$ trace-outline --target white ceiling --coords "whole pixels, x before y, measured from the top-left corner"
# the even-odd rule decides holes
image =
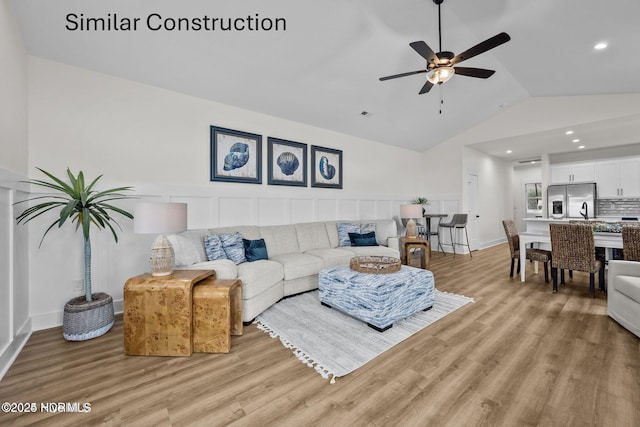
[[[14,0],[29,54],[264,113],[418,151],[452,139],[497,156],[514,159],[578,149],[562,134],[569,127],[577,129],[589,148],[640,142],[640,55],[636,54],[640,39],[640,0],[482,0],[445,0],[442,6],[442,48],[458,53],[504,30],[513,40],[461,64],[465,66],[496,69],[495,75],[486,80],[458,76],[425,95],[417,95],[425,80],[424,74],[381,82],[378,77],[421,69],[425,62],[408,44],[421,39],[438,51],[437,7],[432,0],[320,0],[225,0]],[[153,12],[168,18],[256,16],[287,19],[286,32],[148,31],[143,19]],[[65,27],[68,12],[89,17],[143,17],[137,31],[67,31]],[[593,51],[592,46],[601,40],[610,43],[605,51]],[[439,115],[440,94],[445,100]]]

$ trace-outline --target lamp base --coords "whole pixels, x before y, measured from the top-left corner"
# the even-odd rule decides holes
[[[407,221],[406,230],[406,237],[409,238],[416,238],[417,236],[417,227],[415,222],[413,218],[412,218]]]
[[[151,273],[153,277],[171,275],[173,272],[173,267],[175,259],[175,254],[172,246],[169,240],[163,235],[159,235],[153,243],[151,250],[150,259]]]

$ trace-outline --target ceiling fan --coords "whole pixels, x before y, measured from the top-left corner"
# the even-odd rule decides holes
[[[378,80],[382,81],[422,73],[427,73],[427,81],[418,94],[428,93],[435,84],[441,84],[447,81],[455,74],[471,77],[482,78],[486,79],[493,75],[496,71],[487,69],[467,67],[454,67],[454,65],[492,49],[509,41],[510,37],[507,33],[502,32],[480,43],[457,55],[450,51],[442,51],[440,6],[444,0],[432,0],[438,7],[439,52],[435,53],[424,41],[418,41],[410,43],[410,46],[427,61],[426,69],[409,72],[383,77]]]

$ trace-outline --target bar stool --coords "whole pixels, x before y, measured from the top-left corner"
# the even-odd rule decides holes
[[[440,228],[449,228],[451,243],[449,244],[443,244],[445,245],[452,246],[454,257],[456,256],[455,247],[457,245],[466,246],[469,250],[470,257],[472,257],[468,236],[467,229],[467,224],[468,214],[454,214],[450,222],[443,223],[439,223],[438,228],[438,244],[443,253],[445,253],[439,232],[440,232]],[[465,233],[466,240],[466,244],[462,242],[455,242],[453,236],[453,232],[454,228],[456,230],[460,229],[464,229]]]

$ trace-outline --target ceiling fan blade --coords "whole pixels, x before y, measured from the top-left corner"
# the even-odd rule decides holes
[[[454,57],[451,61],[451,65],[454,65],[458,63],[471,58],[485,52],[509,41],[510,37],[507,33],[503,32],[497,35],[490,38],[480,43],[461,53]]]
[[[433,84],[427,80],[426,82],[420,91],[419,94],[424,94],[430,91],[433,86]]]
[[[379,78],[380,81],[383,81],[396,78],[403,77],[416,74],[422,73],[426,73],[428,71],[424,70],[418,70],[416,71],[409,72],[388,76]]]
[[[438,58],[434,51],[423,41],[410,42],[410,46],[420,55],[430,63],[438,64]]]
[[[485,79],[491,77],[495,72],[495,70],[483,69],[479,68],[461,67],[454,67],[455,74],[460,75]]]

